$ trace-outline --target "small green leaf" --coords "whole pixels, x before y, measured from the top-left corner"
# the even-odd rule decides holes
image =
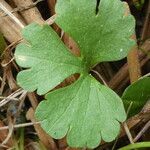
[[[97,0],[58,0],[56,7],[57,16],[56,21],[57,24],[75,40],[79,47],[81,51],[82,57],[84,57],[85,61],[88,65],[90,67],[100,62],[107,61],[112,61],[121,59],[127,56],[127,54],[131,48],[131,47],[135,45],[135,41],[130,38],[134,34],[135,26],[135,22],[133,16],[126,13],[128,12],[127,5],[119,0],[100,0],[99,11],[96,15],[96,8]]]
[[[31,91],[33,91],[37,89],[37,93],[40,95],[44,94],[55,87],[56,86],[66,78],[75,73],[80,73],[83,67],[82,68],[82,63],[80,59],[71,54],[67,48],[59,38],[57,34],[54,32],[52,28],[47,25],[41,26],[36,24],[32,24],[28,26],[23,30],[23,34],[24,38],[30,43],[22,43],[17,46],[15,53],[16,62],[22,67],[26,68],[30,68],[28,69],[20,72],[17,77],[18,84],[26,90]]]
[[[93,148],[99,145],[102,138],[105,141],[109,142],[115,139],[119,132],[120,128],[119,122],[125,122],[126,116],[121,99],[110,89],[108,87],[104,86],[99,83],[91,76],[87,75],[88,76],[82,76],[73,84],[65,88],[59,89],[52,92],[46,95],[46,100],[42,101],[39,105],[36,111],[36,116],[39,121],[41,121],[41,124],[44,130],[53,137],[57,139],[64,137],[67,133],[67,140],[69,145],[73,147],[86,147]]]
[[[148,100],[150,100],[150,77],[147,77],[143,78],[139,80],[133,84],[128,87],[123,94],[122,98],[126,109],[126,111],[131,103],[132,103],[131,108],[129,111],[129,117],[133,116],[140,112],[141,110]]]

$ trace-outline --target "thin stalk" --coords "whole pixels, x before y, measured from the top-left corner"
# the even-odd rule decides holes
[[[124,122],[123,125],[127,136],[131,144],[134,144],[133,138],[128,126],[126,122]]]
[[[131,53],[129,53],[127,58],[128,62],[128,66],[130,79],[131,84],[137,81],[141,76],[141,71],[139,57],[139,52],[137,47],[134,48],[134,49],[129,52]]]
[[[106,82],[103,78],[97,71],[93,70],[91,70],[92,72],[96,74],[99,78],[101,81],[102,79],[102,83],[103,82],[105,86],[108,86]]]

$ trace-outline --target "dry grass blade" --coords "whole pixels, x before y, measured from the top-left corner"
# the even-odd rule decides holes
[[[20,31],[22,27],[18,26],[9,16],[1,18],[0,19],[0,30],[1,32],[7,40],[11,43],[15,41],[16,41],[20,40],[22,36],[21,35]],[[8,3],[3,0],[0,0],[0,3],[10,12],[12,11],[12,7],[9,5],[8,4]],[[25,24],[22,20],[21,16],[20,16],[16,13],[13,14],[13,15],[20,20],[23,25],[25,25]],[[3,12],[0,11],[0,16],[3,15]]]
[[[134,143],[132,135],[130,131],[126,122],[124,122],[123,125],[124,128],[127,136],[131,144],[133,144]]]
[[[18,96],[25,92],[24,90],[20,89],[19,89],[13,93],[6,98],[1,101],[0,102],[0,107],[1,107],[5,105],[12,100],[13,100]]]
[[[45,0],[38,0],[34,2],[32,2],[34,3],[30,5],[25,7],[19,7],[15,8],[10,12],[12,13],[24,11],[30,9],[34,7],[39,3]],[[5,14],[0,17],[4,17],[8,15],[9,14]]]
[[[6,14],[17,24],[22,28],[24,28],[24,26],[22,22],[14,15],[1,3],[0,4],[0,9],[4,11],[5,13]]]
[[[25,20],[27,24],[34,22],[36,22],[40,24],[43,24],[44,20],[43,20],[41,15],[39,11],[36,7],[33,7],[31,8],[20,12],[23,17]],[[35,5],[34,4],[32,0],[13,0],[13,1],[16,5],[18,7],[27,7],[31,5]]]
[[[13,128],[20,128],[25,127],[32,126],[36,124],[40,124],[40,122],[28,122],[30,123],[25,123],[14,125],[13,124]],[[3,126],[5,127],[0,127],[0,131],[7,130],[9,129],[9,126]]]
[[[50,18],[46,20],[46,22],[48,25],[52,25],[54,22],[56,18],[56,14],[50,17]]]
[[[150,121],[148,121],[142,129],[137,135],[134,139],[134,142],[138,141],[142,136],[150,127]]]

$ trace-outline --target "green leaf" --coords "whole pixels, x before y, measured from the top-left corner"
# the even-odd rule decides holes
[[[80,73],[80,78],[73,84],[67,87],[48,93],[45,100],[40,103],[36,111],[36,116],[41,122],[41,124],[45,131],[55,138],[63,138],[67,133],[67,140],[69,144],[74,147],[86,147],[93,148],[99,145],[101,139],[108,142],[113,140],[119,132],[120,127],[119,122],[123,122],[125,120],[126,116],[121,99],[110,89],[101,84],[88,74],[91,68],[98,63],[104,61],[109,61],[118,60],[126,56],[129,50],[135,43],[131,38],[131,36],[134,32],[135,21],[131,15],[126,15],[127,10],[124,3],[117,0],[101,0],[98,14],[96,14],[96,4],[97,0],[58,0],[56,11],[57,14],[56,23],[76,41],[81,51],[81,57],[74,56],[63,43],[55,32],[47,25],[42,26],[35,24],[31,24],[23,29],[23,35],[27,42],[18,45],[15,52],[15,57],[18,65],[27,69],[20,72],[17,77],[18,84],[26,90],[31,91],[37,90],[37,94],[44,94],[52,89],[69,76],[75,73]]]
[[[32,24],[28,26],[23,30],[23,34],[24,38],[29,42],[27,43],[19,44],[16,49],[15,54],[16,61],[21,67],[28,68],[30,69],[28,69],[20,72],[17,77],[18,84],[26,90],[31,91],[33,91],[37,89],[37,93],[40,95],[44,94],[55,87],[56,86],[66,78],[75,73],[80,73],[83,69],[81,59],[76,57],[72,54],[69,51],[66,47],[61,41],[58,36],[53,30],[52,28],[47,25],[41,26],[36,24]]]
[[[85,61],[90,67],[100,62],[105,61],[112,61],[121,59],[127,56],[127,54],[131,48],[131,47],[135,45],[135,41],[130,38],[134,33],[135,23],[133,16],[125,14],[128,12],[127,5],[119,0],[100,0],[99,11],[96,15],[96,6],[97,0],[58,0],[56,7],[57,16],[56,21],[57,24],[75,40],[79,47],[81,51],[82,57],[84,57]]]
[[[6,43],[2,34],[0,32],[0,56],[2,54],[6,47]]]
[[[148,100],[150,100],[150,77],[147,77],[143,78],[139,80],[133,84],[128,87],[123,94],[122,98],[126,109],[126,111],[132,102],[131,109],[129,111],[129,117],[133,116],[140,112],[141,110]]]
[[[44,130],[53,137],[57,139],[64,137],[67,133],[67,140],[69,145],[73,147],[86,147],[93,148],[99,145],[101,138],[105,141],[109,142],[115,139],[119,132],[120,126],[118,121],[122,122],[125,121],[125,113],[121,99],[110,89],[108,87],[104,86],[96,81],[93,77],[88,75],[86,76],[82,76],[73,84],[65,88],[59,89],[52,92],[46,95],[46,100],[42,101],[39,105],[36,111],[36,116],[39,121],[41,121],[41,124]]]

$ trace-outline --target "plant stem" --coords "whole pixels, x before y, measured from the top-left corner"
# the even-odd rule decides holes
[[[130,82],[133,83],[138,80],[141,76],[141,71],[139,59],[139,55],[138,54],[139,52],[137,47],[134,48],[134,49],[129,52],[131,53],[129,53],[127,58],[128,60],[128,66],[129,70]]]
[[[142,142],[138,143],[132,144],[126,146],[119,149],[117,150],[130,150],[138,148],[144,148],[148,147],[146,148],[150,147],[150,142]]]
[[[123,125],[127,136],[131,144],[134,144],[133,138],[128,126],[126,122],[124,122]]]

